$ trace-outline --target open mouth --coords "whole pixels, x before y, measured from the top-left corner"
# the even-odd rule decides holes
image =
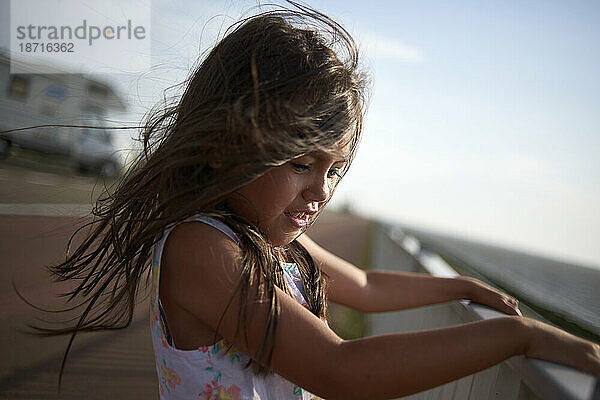
[[[303,227],[307,225],[311,216],[307,213],[303,212],[291,213],[293,212],[285,212],[287,213],[283,213],[292,221],[292,223],[298,227]]]

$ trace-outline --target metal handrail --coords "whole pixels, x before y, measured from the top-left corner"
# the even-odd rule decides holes
[[[579,371],[570,367],[550,362],[520,356],[511,358],[505,362],[515,371],[520,374],[523,381],[534,394],[543,399],[555,400],[600,400],[600,379],[584,372]],[[443,277],[455,277],[460,275],[436,253],[424,248],[416,237],[406,234],[400,228],[394,227],[388,231],[389,238],[415,259],[424,271],[434,276]],[[505,316],[505,314],[485,306],[462,300],[459,304],[467,318],[474,321],[490,319]]]

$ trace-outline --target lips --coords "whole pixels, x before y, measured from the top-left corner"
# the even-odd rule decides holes
[[[295,226],[299,227],[303,227],[307,225],[309,221],[311,213],[306,212],[302,211],[298,211],[296,212],[285,212],[284,215],[286,215],[292,222]]]

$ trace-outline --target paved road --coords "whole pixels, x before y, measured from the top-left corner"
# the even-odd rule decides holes
[[[68,338],[64,337],[40,338],[19,332],[40,315],[18,298],[11,285],[12,280],[24,297],[43,307],[60,307],[56,294],[67,287],[52,284],[44,269],[45,265],[58,261],[63,257],[66,243],[76,226],[84,221],[80,218],[63,216],[24,215],[28,209],[36,211],[36,207],[26,203],[40,203],[31,199],[39,189],[39,183],[11,178],[18,175],[31,176],[29,171],[12,168],[5,176],[4,182],[0,171],[0,183],[9,181],[21,185],[21,215],[10,215],[9,205],[19,198],[3,189],[0,202],[0,352],[2,359],[0,366],[0,399],[129,399],[133,398],[156,399],[157,395],[153,356],[146,315],[147,303],[139,304],[139,315],[130,328],[118,332],[86,334],[78,338],[67,364],[60,396],[56,391],[61,358]],[[311,236],[325,247],[359,265],[365,262],[369,223],[365,220],[347,215],[327,214],[322,216],[317,225],[311,229]],[[66,200],[59,195],[64,188],[58,182],[66,176],[45,172],[44,178],[56,182],[42,191],[58,205]],[[77,181],[82,177],[72,176],[67,181],[89,198],[90,190]],[[68,202],[82,198],[66,196]],[[46,209],[51,214],[52,207]]]
[[[31,151],[15,149],[11,155],[6,158],[0,160],[0,204],[29,204],[33,203],[54,204],[91,204],[91,200],[98,197],[105,184],[109,185],[115,181],[88,174],[81,174],[76,172],[69,163],[57,156],[49,155],[41,155]]]
[[[117,332],[82,335],[68,363],[63,380],[63,391],[59,397],[56,393],[58,370],[67,339],[63,337],[41,338],[18,332],[41,315],[18,298],[11,285],[12,279],[23,296],[41,307],[57,307],[61,304],[56,295],[61,288],[51,284],[43,266],[61,259],[64,246],[78,218],[13,216],[2,215],[0,219],[0,253],[3,257],[0,270],[0,353],[3,357],[0,373],[0,398],[21,399],[37,399],[156,398],[155,372],[145,310],[147,304],[140,304],[141,314],[131,328]]]

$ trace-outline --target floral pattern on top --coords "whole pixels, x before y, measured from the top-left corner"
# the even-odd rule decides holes
[[[308,304],[305,299],[305,290],[301,274],[296,264],[292,263],[283,263],[281,266],[283,274],[284,279],[289,290],[295,300],[303,306],[308,309],[309,308]]]
[[[154,294],[150,306],[151,329],[161,400],[171,399],[234,400],[282,400],[286,399],[303,400],[320,399],[274,373],[267,377],[257,376],[253,373],[252,368],[248,368],[249,357],[223,339],[212,345],[199,347],[195,350],[186,351],[177,349],[167,336],[168,331],[158,294],[160,275],[160,262],[164,245],[169,234],[175,225],[166,227],[164,236],[155,244],[152,260],[152,278]],[[285,282],[293,298],[304,307],[309,308],[305,298],[305,291],[300,272],[296,264],[286,263],[281,265]],[[214,218],[199,215],[185,219],[181,222],[200,221],[222,231],[239,245],[239,239],[231,229],[221,221]]]
[[[172,390],[174,390],[176,386],[180,384],[181,380],[177,373],[172,369],[168,368],[165,360],[163,359],[160,367],[161,371],[161,375],[160,380],[164,387],[165,385]]]

